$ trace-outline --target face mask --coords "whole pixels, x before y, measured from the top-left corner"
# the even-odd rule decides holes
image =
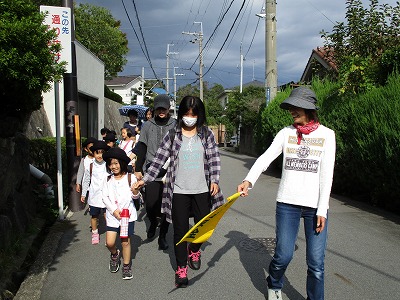
[[[185,125],[185,126],[190,127],[194,126],[197,122],[197,117],[184,117],[186,116],[182,117],[182,120]]]

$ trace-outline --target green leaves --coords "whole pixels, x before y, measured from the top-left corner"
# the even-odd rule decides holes
[[[42,103],[41,93],[48,90],[52,81],[62,76],[64,69],[64,64],[56,64],[54,61],[54,53],[60,50],[60,45],[50,44],[56,34],[52,31],[47,31],[47,26],[42,24],[43,18],[39,11],[39,8],[30,1],[18,0],[2,0],[0,5],[0,97],[2,100],[2,107],[1,114],[5,116],[20,116],[29,115],[31,111],[38,109]]]
[[[105,8],[87,4],[80,4],[75,10],[76,39],[103,61],[105,65],[105,79],[110,79],[115,76],[122,70],[127,61],[125,57],[129,50],[126,35],[119,30],[120,22],[114,19],[110,11]]]
[[[378,0],[370,0],[369,8],[364,8],[361,0],[347,0],[346,13],[347,23],[338,23],[333,28],[333,32],[329,33],[322,31],[321,36],[325,41],[325,47],[328,49],[333,49],[335,59],[339,72],[339,81],[341,85],[341,93],[347,93],[354,94],[371,90],[377,86],[385,83],[389,74],[394,70],[398,63],[395,57],[387,55],[383,66],[382,56],[392,49],[398,47],[400,40],[399,34],[400,30],[399,13],[400,11],[399,2],[394,8],[387,4],[379,5]]]

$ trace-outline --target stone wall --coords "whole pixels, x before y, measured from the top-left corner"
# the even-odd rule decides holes
[[[124,121],[128,121],[128,117],[119,115],[118,107],[119,108],[124,105],[120,103],[118,103],[107,98],[104,98],[104,127],[105,127],[111,130],[115,130],[118,136],[120,134],[120,130],[123,126]]]
[[[27,138],[31,139],[45,137],[51,137],[55,135],[55,133],[53,134],[47,115],[45,108],[43,106],[38,110],[33,112],[28,123],[25,134],[26,134]]]
[[[17,234],[25,231],[36,213],[36,205],[32,198],[32,189],[30,181],[29,156],[29,141],[25,135],[17,132],[14,137],[0,137],[0,167],[2,171],[0,174],[0,248],[5,248],[9,246],[11,241],[11,234]]]

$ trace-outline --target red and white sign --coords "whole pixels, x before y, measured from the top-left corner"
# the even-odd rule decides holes
[[[72,73],[72,65],[71,42],[71,27],[72,19],[70,7],[41,6],[40,7],[40,12],[43,12],[47,14],[45,18],[44,23],[51,29],[55,29],[57,34],[57,38],[52,42],[61,44],[62,50],[56,54],[56,62],[67,61],[66,69],[66,73]]]

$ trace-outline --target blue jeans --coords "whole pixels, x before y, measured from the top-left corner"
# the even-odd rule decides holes
[[[320,300],[324,299],[324,262],[327,239],[328,219],[326,221],[324,230],[318,234],[315,232],[316,226],[316,209],[314,208],[293,205],[277,202],[276,211],[276,246],[274,256],[269,266],[269,275],[267,279],[269,289],[280,290],[283,286],[283,276],[293,256],[300,223],[300,218],[304,218],[304,224],[306,244],[306,260],[308,268],[307,273],[307,299],[314,300]]]

